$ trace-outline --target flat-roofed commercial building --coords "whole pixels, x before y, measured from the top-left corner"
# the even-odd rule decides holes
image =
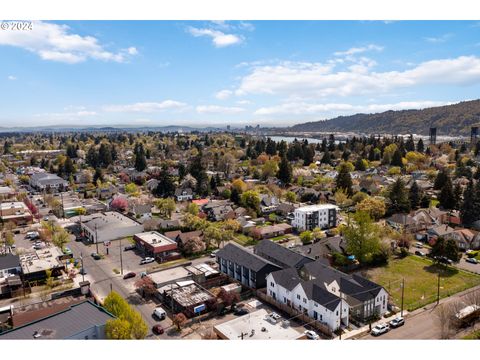
[[[82,222],[81,226],[86,238],[93,243],[99,242],[100,243],[131,236],[143,232],[144,228],[143,225],[132,219],[117,212],[109,211],[111,212],[99,213],[82,218]]]
[[[135,234],[133,238],[136,243],[137,248],[142,251],[143,251],[146,256],[150,256],[161,259],[166,258],[173,252],[177,251],[177,243],[163,235],[155,231],[149,231],[151,232],[146,232]]]

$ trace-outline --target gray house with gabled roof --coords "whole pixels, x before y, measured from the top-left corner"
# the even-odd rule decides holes
[[[255,289],[264,288],[266,285],[266,276],[270,273],[281,269],[280,267],[272,263],[234,243],[228,243],[226,246],[217,252],[216,256],[220,271],[225,274],[241,283],[245,286]]]

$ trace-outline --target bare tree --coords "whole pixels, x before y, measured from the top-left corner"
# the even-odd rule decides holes
[[[452,322],[454,313],[450,303],[444,303],[440,305],[435,309],[435,315],[439,323],[441,331],[441,339],[448,339],[452,336],[453,332],[453,326]]]

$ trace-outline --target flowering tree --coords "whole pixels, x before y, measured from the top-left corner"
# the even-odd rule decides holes
[[[128,207],[128,202],[125,198],[121,197],[115,197],[117,198],[113,199],[110,205],[110,207],[116,210],[123,211],[125,211]]]

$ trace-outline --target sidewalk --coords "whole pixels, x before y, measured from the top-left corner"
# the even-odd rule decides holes
[[[346,333],[342,334],[341,339],[342,340],[346,340],[355,337],[364,335],[370,331],[370,326],[368,325],[363,326],[363,327],[350,331]],[[400,312],[387,318],[383,318],[371,324],[372,329],[375,325],[382,323],[387,323],[395,318],[400,316]],[[412,313],[410,313],[406,310],[403,311],[403,316],[404,318],[410,315]],[[333,340],[340,340],[340,339],[337,335],[337,337],[333,338]]]

